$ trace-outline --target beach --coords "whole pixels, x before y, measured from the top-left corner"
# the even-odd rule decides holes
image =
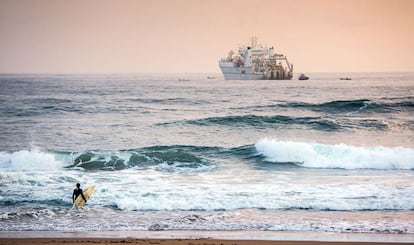
[[[198,245],[251,245],[255,244],[264,245],[276,244],[283,245],[296,245],[301,244],[310,245],[317,244],[332,245],[351,244],[355,245],[362,244],[410,244],[414,243],[414,235],[410,234],[367,234],[351,233],[347,234],[341,233],[294,232],[244,231],[149,231],[117,232],[105,231],[107,232],[61,232],[30,231],[26,232],[0,232],[0,244],[65,244],[69,245],[74,244],[140,244],[147,245],[151,244]]]

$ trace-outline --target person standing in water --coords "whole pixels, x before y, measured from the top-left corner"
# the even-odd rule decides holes
[[[83,196],[83,191],[80,187],[80,184],[78,183],[77,182],[76,187],[73,192],[72,198],[73,200],[73,205],[75,202],[76,198],[80,195],[81,195],[85,202],[86,203],[87,201],[84,195]]]

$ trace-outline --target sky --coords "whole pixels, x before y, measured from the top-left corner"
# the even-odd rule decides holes
[[[218,60],[227,56],[229,51],[249,42],[252,36],[256,36],[260,43],[275,47],[276,53],[285,54],[294,66],[294,72],[414,72],[414,0],[274,0],[80,0],[0,0],[0,73],[219,73]]]

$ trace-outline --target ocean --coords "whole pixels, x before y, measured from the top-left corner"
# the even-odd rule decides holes
[[[1,74],[0,80],[0,231],[117,231],[186,230],[297,231],[379,233],[414,233],[414,73],[312,73],[307,81],[292,80],[288,81],[226,81],[217,74]],[[72,193],[78,181],[83,189],[93,185],[97,188],[83,208],[72,208]],[[346,76],[353,80],[338,80]]]

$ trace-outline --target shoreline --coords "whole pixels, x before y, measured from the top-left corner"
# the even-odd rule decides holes
[[[327,245],[340,244],[414,244],[414,234],[388,234],[366,233],[346,233],[312,232],[280,231],[222,231],[173,230],[169,231],[74,231],[0,231],[0,244],[61,244],[63,243],[68,245],[73,244],[119,244],[123,243],[132,244],[177,244],[175,245],[200,244],[210,245],[221,244],[225,245],[230,244],[246,245],[259,244],[288,244],[292,245],[303,244],[311,245],[316,244],[323,244]]]

